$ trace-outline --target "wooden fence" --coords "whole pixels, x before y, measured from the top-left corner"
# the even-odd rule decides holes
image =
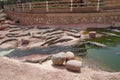
[[[114,2],[110,3],[110,1],[109,0],[103,1],[98,0],[90,2],[78,3],[80,2],[73,2],[73,0],[69,1],[71,2],[55,1],[47,1],[41,2],[27,3],[19,4],[7,5],[5,6],[5,10],[10,11],[22,12],[29,13],[58,13],[62,12],[60,13],[64,12],[62,13],[75,12],[98,12],[109,11],[114,10],[119,11],[120,9],[120,3],[119,3],[120,1],[118,0],[118,3]]]

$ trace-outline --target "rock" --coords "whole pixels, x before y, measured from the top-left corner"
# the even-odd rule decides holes
[[[5,20],[4,23],[5,24],[11,24],[12,25],[16,23],[14,22],[9,20]]]
[[[6,38],[5,37],[5,35],[0,34],[0,39]]]
[[[21,39],[21,45],[26,45],[30,43],[30,40],[28,39]]]
[[[66,64],[66,69],[77,72],[81,72],[82,61],[81,63],[81,61],[73,60],[69,60]]]
[[[51,59],[54,65],[60,65],[58,66],[62,65],[63,65],[63,64],[66,60],[66,56],[64,52],[59,52],[61,53],[55,54],[53,55]]]
[[[69,51],[70,52],[66,52],[66,61],[75,59],[75,57],[74,53]]]
[[[6,20],[5,19],[4,24],[9,24],[10,22],[10,20]]]
[[[13,21],[10,22],[11,25],[15,25],[15,22]]]
[[[3,30],[9,27],[11,25],[7,24],[4,24],[0,26],[0,30]]]
[[[0,21],[5,21],[7,19],[3,17],[4,18],[0,18]]]
[[[11,25],[9,24],[2,24],[3,27],[9,27]]]
[[[2,9],[1,8],[0,13],[3,13],[4,11],[4,9]]]
[[[0,13],[0,20],[2,18],[6,18],[8,16],[4,13]]]
[[[96,31],[90,31],[89,34],[89,38],[96,38]]]

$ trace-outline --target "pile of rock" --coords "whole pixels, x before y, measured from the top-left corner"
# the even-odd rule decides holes
[[[1,21],[4,20],[2,21],[6,20],[7,16],[2,9],[1,11],[0,9],[0,21]]]
[[[0,10],[0,30],[2,30],[6,29],[15,25],[15,22],[11,21],[12,20],[7,20],[7,15],[2,11],[4,10]]]
[[[33,59],[29,60],[31,59],[27,59],[23,62],[35,63],[39,63],[42,64],[44,62],[48,60],[52,60],[53,65],[57,66],[61,66],[65,65],[67,70],[73,71],[76,72],[81,72],[82,62],[77,60],[75,60],[75,56],[74,53],[73,53],[69,51],[68,52],[64,53],[66,52],[62,52],[55,54],[51,55],[37,59]]]
[[[77,72],[81,72],[81,70],[82,62],[80,61],[75,60],[75,56],[74,53],[70,52],[65,52],[67,53],[63,52],[60,52],[60,53],[53,55],[51,59],[54,65],[61,66],[59,65],[64,65],[65,63],[66,69]]]

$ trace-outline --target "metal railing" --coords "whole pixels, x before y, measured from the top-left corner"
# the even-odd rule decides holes
[[[107,2],[106,2],[98,0],[91,2],[87,2],[81,3],[77,2],[73,2],[73,0],[69,1],[71,2],[56,1],[49,1],[39,2],[29,3],[17,4],[9,5],[5,5],[5,10],[10,11],[22,12],[31,13],[41,13],[56,12],[54,13],[61,12],[96,12],[103,11],[110,7],[114,9],[117,8],[119,9],[120,8],[120,4],[119,3],[113,6],[109,4],[108,5]],[[108,2],[109,3],[109,0]]]

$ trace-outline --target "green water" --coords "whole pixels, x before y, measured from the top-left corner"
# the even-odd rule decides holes
[[[90,46],[88,46],[92,49],[87,50],[88,54],[87,55],[88,58],[92,58],[91,59],[101,63],[105,66],[112,70],[113,71],[120,71],[120,38],[112,37],[102,37],[100,38],[95,39],[91,40],[94,41],[98,42],[103,43],[109,46],[111,48],[105,49],[107,48],[101,48]]]

